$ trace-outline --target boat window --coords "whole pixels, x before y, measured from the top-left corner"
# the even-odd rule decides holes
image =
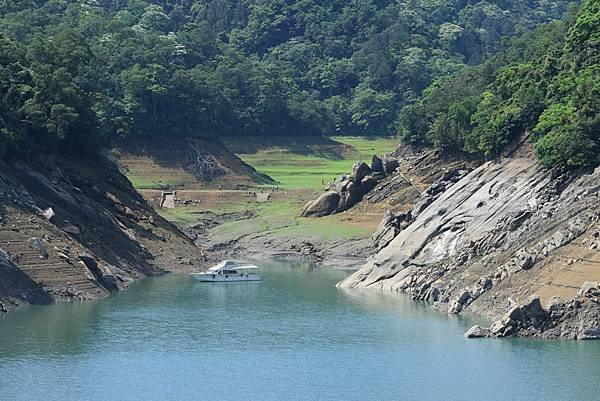
[[[222,270],[218,273],[223,274],[237,274],[237,271],[233,270]]]

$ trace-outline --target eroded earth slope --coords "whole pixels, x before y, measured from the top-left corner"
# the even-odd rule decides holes
[[[16,306],[29,303],[49,303],[59,299],[87,299],[101,297],[126,286],[132,280],[143,276],[160,274],[183,266],[200,265],[203,259],[201,251],[173,225],[159,216],[134,189],[113,163],[103,158],[60,158],[48,157],[43,160],[0,162],[0,311],[6,311]]]

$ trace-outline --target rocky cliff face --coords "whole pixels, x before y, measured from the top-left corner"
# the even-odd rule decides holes
[[[571,338],[600,338],[600,309],[594,283],[600,281],[600,197],[600,169],[583,174],[564,174],[543,170],[530,158],[512,158],[497,162],[489,162],[469,172],[459,171],[444,182],[437,182],[423,194],[410,211],[402,216],[388,215],[378,230],[379,249],[363,267],[339,285],[343,287],[364,287],[409,292],[414,299],[432,302],[435,307],[453,313],[473,312],[497,320],[490,329],[474,330],[480,335],[506,336],[513,335]]]
[[[35,162],[14,161],[10,163],[0,162],[0,311],[6,311],[16,306],[29,303],[49,303],[59,299],[87,299],[101,297],[126,286],[131,281],[139,277],[158,274],[176,269],[186,263],[201,262],[202,254],[188,238],[153,211],[112,163],[102,158],[88,160],[49,157]]]

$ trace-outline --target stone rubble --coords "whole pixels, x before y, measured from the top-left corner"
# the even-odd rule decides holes
[[[514,335],[545,338],[559,337],[569,339],[587,340],[592,339],[600,339],[600,282],[585,282],[575,298],[567,303],[558,297],[551,297],[542,308],[538,295],[531,295],[521,306],[514,306],[499,319],[492,323],[489,328],[482,328],[478,326],[474,326],[465,333],[465,337],[469,338],[490,337],[505,337]]]

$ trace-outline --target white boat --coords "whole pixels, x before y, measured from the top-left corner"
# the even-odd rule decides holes
[[[260,281],[261,277],[257,273],[258,267],[254,265],[245,263],[241,263],[228,260],[224,260],[218,264],[208,269],[208,272],[192,273],[192,276],[199,281],[208,282],[226,282],[249,281]]]

